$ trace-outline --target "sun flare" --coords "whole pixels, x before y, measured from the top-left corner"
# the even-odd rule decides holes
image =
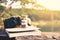
[[[56,10],[60,11],[60,0],[36,0],[37,3],[41,5],[46,7],[47,8],[51,10],[55,10],[58,11]]]

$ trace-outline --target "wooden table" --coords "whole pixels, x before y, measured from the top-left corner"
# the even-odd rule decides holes
[[[35,35],[39,36],[37,35],[41,35],[41,31],[37,30],[41,28],[32,27],[34,26],[28,26],[30,27],[22,28],[9,28],[5,30],[8,32],[9,38],[11,38],[11,40],[15,40],[16,37],[24,36],[28,36],[32,35],[36,36]]]
[[[40,28],[33,27],[29,26],[31,27],[23,28],[9,28],[5,30],[8,31],[8,34],[10,38],[14,37],[23,36],[35,35],[41,35],[41,31],[37,30]]]

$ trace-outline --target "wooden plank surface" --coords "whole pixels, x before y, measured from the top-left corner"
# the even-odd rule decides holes
[[[35,35],[41,35],[41,31],[37,30],[36,30],[32,32],[28,32],[18,33],[8,33],[10,38],[14,37],[23,36]]]
[[[37,28],[32,26],[29,26],[25,28],[10,28],[6,29],[6,31],[11,32],[22,31],[27,31],[30,30],[28,31],[33,30],[37,30],[41,28]]]

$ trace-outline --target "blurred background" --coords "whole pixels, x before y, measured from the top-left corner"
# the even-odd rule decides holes
[[[0,0],[0,26],[3,26],[3,20],[12,16],[21,16],[23,14],[28,15],[32,22],[32,26],[33,25],[37,27],[42,28],[40,30],[44,32],[60,32],[60,3],[59,5],[60,1],[58,0]]]

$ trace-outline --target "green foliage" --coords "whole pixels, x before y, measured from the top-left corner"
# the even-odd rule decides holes
[[[0,13],[3,12],[4,8],[4,7],[0,5]]]
[[[0,18],[0,26],[3,26],[3,18]]]
[[[29,17],[32,19],[30,20],[37,22],[35,21],[40,21],[40,17],[38,15],[34,14],[29,14]]]
[[[21,4],[24,5],[30,3],[28,0],[21,0]]]
[[[7,13],[6,13],[2,16],[5,18],[9,18],[11,16]]]

